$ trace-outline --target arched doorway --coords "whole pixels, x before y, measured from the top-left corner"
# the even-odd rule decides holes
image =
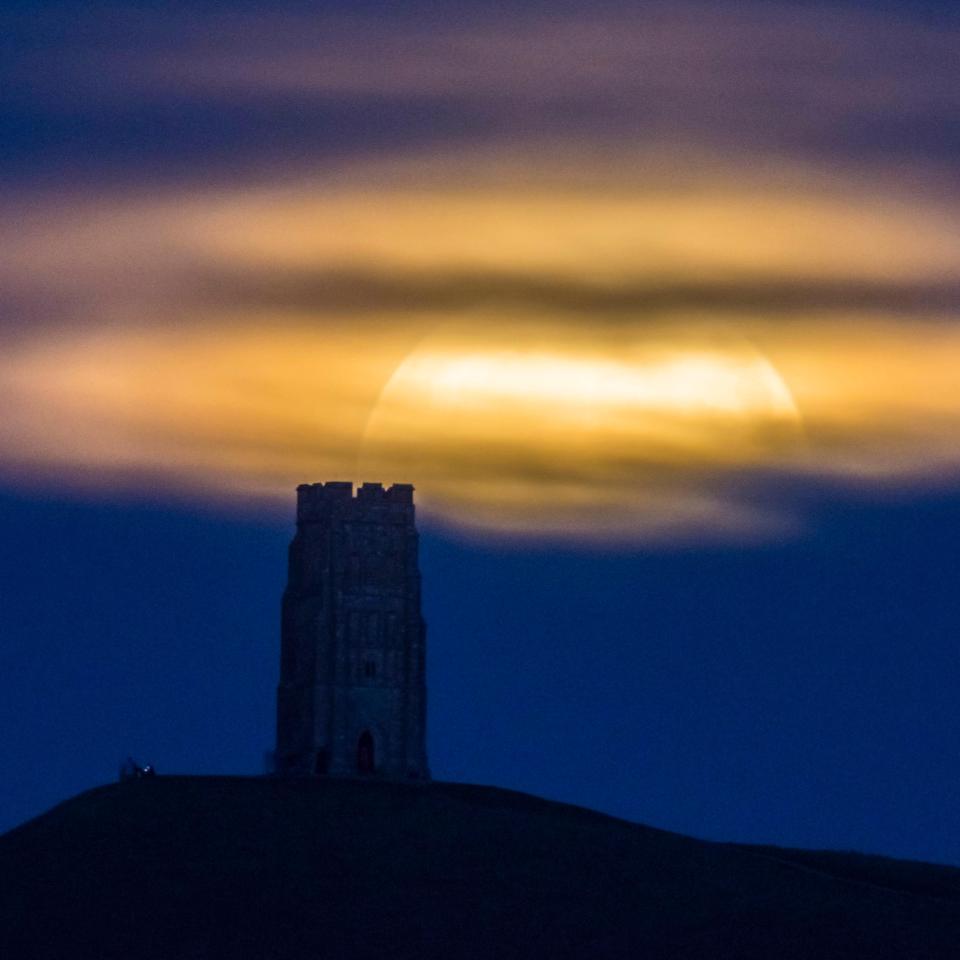
[[[357,751],[357,765],[358,773],[362,775],[370,774],[374,772],[374,743],[373,738],[369,731],[365,730],[361,735],[358,742]]]

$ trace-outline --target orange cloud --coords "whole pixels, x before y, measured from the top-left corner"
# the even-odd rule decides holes
[[[960,266],[955,203],[933,184],[922,194],[880,176],[870,180],[756,163],[750,171],[701,155],[623,150],[592,156],[573,149],[546,162],[514,153],[437,154],[428,167],[400,159],[290,183],[35,205],[4,233],[0,282],[25,298],[45,296],[69,306],[69,324],[19,330],[0,355],[0,457],[7,476],[77,478],[106,487],[149,475],[173,490],[282,502],[299,481],[336,478],[415,482],[424,514],[440,522],[500,534],[625,539],[765,535],[794,524],[793,508],[778,495],[778,479],[900,484],[955,478],[960,460],[960,403],[953,385],[960,345],[950,285]]]
[[[881,317],[845,316],[771,323],[753,318],[718,325],[680,316],[659,324],[620,325],[594,336],[568,319],[505,324],[496,317],[478,315],[452,325],[438,322],[433,335],[414,340],[423,317],[384,329],[315,324],[298,317],[273,317],[269,328],[226,328],[88,336],[7,356],[0,381],[7,417],[0,432],[5,461],[68,474],[75,465],[99,469],[102,482],[131,473],[160,476],[173,487],[215,490],[261,500],[285,500],[296,482],[317,477],[413,479],[426,515],[455,525],[505,532],[622,539],[754,534],[782,527],[789,517],[751,500],[749,476],[803,475],[895,483],[955,473],[960,465],[960,401],[953,384],[960,359],[960,332],[954,324],[903,325]]]

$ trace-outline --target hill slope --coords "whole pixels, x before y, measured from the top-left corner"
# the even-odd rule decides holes
[[[166,777],[102,787],[81,795],[0,838],[0,956],[7,958],[270,958],[379,957],[402,958],[710,958],[917,960],[960,957],[960,870],[873,857],[708,843],[500,789],[450,784],[413,785],[348,781],[284,781],[271,779]]]

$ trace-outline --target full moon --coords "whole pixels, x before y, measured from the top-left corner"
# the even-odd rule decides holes
[[[721,329],[690,325],[685,328],[629,325],[592,334],[564,325],[480,321],[444,325],[427,337],[396,367],[367,423],[360,458],[359,475],[417,475],[421,502],[433,509],[456,505],[456,513],[480,525],[506,530],[536,527],[590,530],[604,501],[604,489],[636,487],[637,503],[655,501],[669,474],[748,467],[769,458],[773,448],[796,444],[802,435],[799,411],[788,386],[773,364],[747,340]]]

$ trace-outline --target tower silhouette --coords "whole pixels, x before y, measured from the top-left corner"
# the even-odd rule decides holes
[[[276,772],[282,773],[429,779],[425,742],[425,624],[421,615],[418,546],[412,485],[363,483],[354,494],[351,482],[326,482],[298,487],[297,531],[289,550],[289,574],[282,605],[281,666],[277,700]]]

